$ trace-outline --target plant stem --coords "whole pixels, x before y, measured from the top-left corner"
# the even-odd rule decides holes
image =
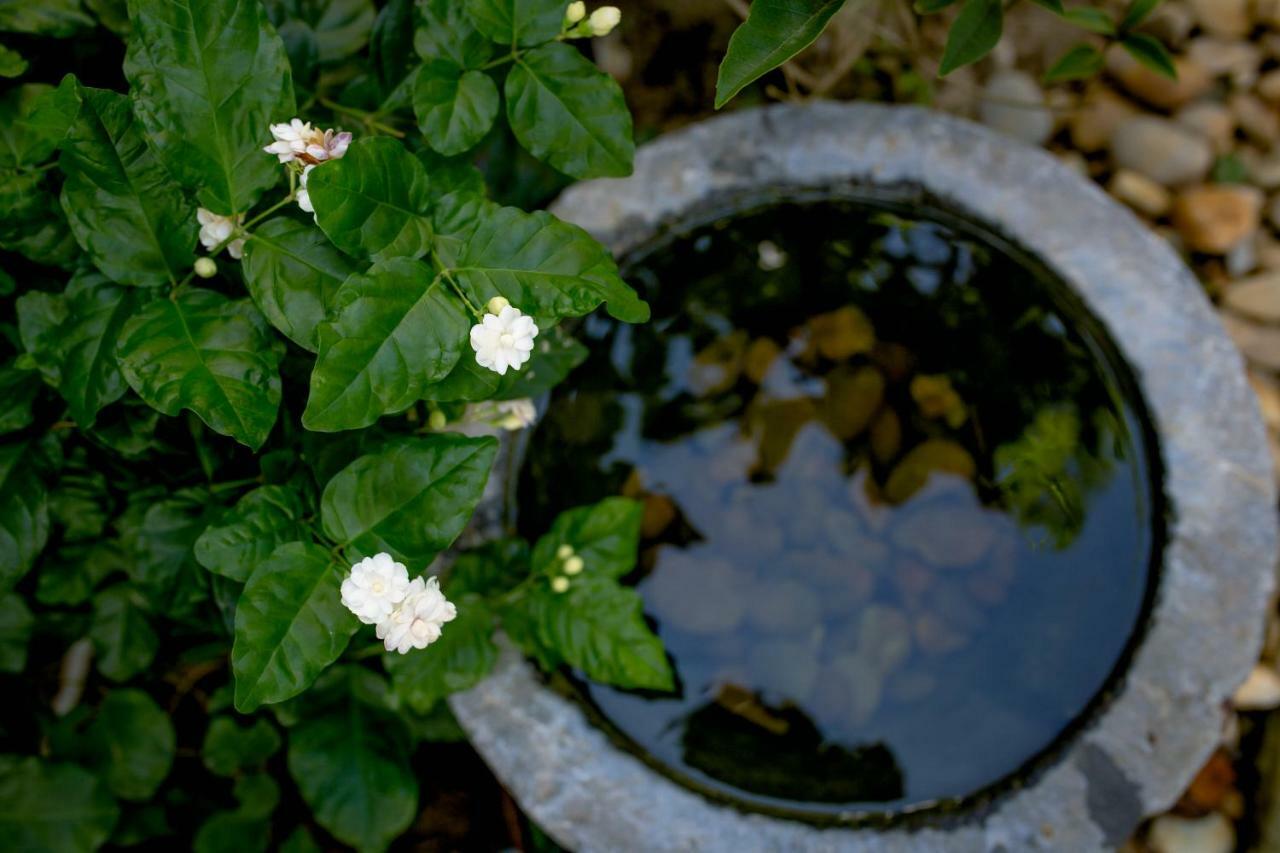
[[[475,305],[456,281],[452,277],[449,270],[441,264],[437,256],[433,253],[432,258],[441,266],[440,275],[446,281],[477,319],[482,319],[485,313]]]

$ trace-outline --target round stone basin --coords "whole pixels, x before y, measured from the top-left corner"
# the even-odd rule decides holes
[[[969,800],[1032,766],[1101,696],[1140,626],[1165,518],[1134,380],[1095,321],[1048,272],[951,216],[876,203],[824,200],[767,204],[667,235],[627,256],[624,272],[654,306],[653,322],[633,327],[595,315],[578,334],[593,355],[552,398],[528,449],[517,501],[523,532],[533,537],[564,509],[621,494],[646,501],[647,516],[636,582],[679,677],[675,694],[631,693],[573,679],[618,743],[681,783],[742,806],[822,819]]]
[[[1092,851],[1120,848],[1143,817],[1168,809],[1219,743],[1230,696],[1256,661],[1275,571],[1276,497],[1265,433],[1240,360],[1194,278],[1168,246],[1086,180],[1048,155],[958,119],[907,107],[815,104],[740,111],[660,138],[638,151],[635,176],[574,186],[553,209],[608,244],[656,313],[654,324],[626,329],[592,317],[579,329],[593,356],[548,402],[537,434],[508,441],[470,540],[500,535],[514,505],[527,531],[561,507],[619,492],[647,501],[646,534],[634,580],[680,674],[680,695],[639,695],[588,684],[569,672],[546,678],[508,647],[490,679],[450,700],[461,725],[520,806],[561,845],[574,850]]]

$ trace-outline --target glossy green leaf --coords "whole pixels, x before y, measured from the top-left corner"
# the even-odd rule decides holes
[[[523,538],[505,538],[488,543],[459,555],[450,567],[444,588],[450,598],[456,599],[469,594],[487,597],[503,593],[514,587],[529,575],[531,566],[531,556],[529,544]]]
[[[418,55],[424,60],[445,60],[461,69],[479,69],[491,59],[494,49],[491,40],[478,30],[466,12],[464,4],[454,0],[422,0],[418,4],[418,15],[420,23],[414,34],[413,45]]]
[[[49,532],[49,514],[46,488],[35,466],[30,444],[20,442],[0,445],[0,592],[9,589],[27,573],[46,544]]]
[[[352,259],[340,251],[312,224],[288,218],[280,217],[271,219],[254,229],[245,247],[243,266],[246,283],[255,303],[271,323],[288,338],[309,351],[317,352],[316,327],[326,316],[334,294],[347,277],[360,268]]]
[[[80,249],[72,235],[59,201],[42,183],[40,175],[19,174],[6,181],[0,176],[0,208],[8,211],[7,216],[0,219],[0,248],[19,253],[36,263],[46,266],[72,267],[76,262]]]
[[[424,147],[415,154],[431,177],[429,195],[433,204],[446,196],[454,193],[483,198],[486,194],[486,186],[483,174],[464,156],[446,157],[428,148]]]
[[[619,84],[568,44],[552,43],[521,54],[508,74],[505,84],[508,123],[520,144],[536,157],[564,173],[574,178],[621,177],[631,174],[634,156],[632,119]]]
[[[649,308],[619,276],[616,265],[608,251],[579,227],[564,222],[544,211],[530,213],[481,200],[454,196],[442,200],[437,218],[436,256],[479,305],[484,303],[498,294],[540,322],[587,314],[606,301],[609,314],[624,322],[645,322],[649,316]]]
[[[493,41],[503,45],[515,45],[524,46],[537,45],[555,38],[560,32],[566,5],[562,0],[463,0],[466,12],[478,30]]]
[[[306,719],[293,728],[289,737],[288,766],[297,787],[319,824],[339,840],[362,851],[381,851],[410,825],[418,809],[418,784],[409,762],[409,738],[403,722],[395,715],[351,696],[322,715]]]
[[[1063,17],[1068,22],[1087,31],[1106,36],[1110,36],[1116,34],[1116,27],[1115,23],[1108,13],[1102,10],[1089,7],[1076,7],[1067,10]]]
[[[234,776],[242,771],[261,766],[280,749],[282,742],[275,728],[269,720],[259,717],[244,728],[233,717],[219,716],[212,720],[205,735],[201,749],[203,763],[210,772],[220,776]]]
[[[368,255],[375,261],[398,256],[419,257],[428,250],[431,238],[429,180],[420,162],[405,150],[399,142],[387,137],[371,137],[354,141],[342,159],[326,163],[312,171],[308,180],[308,190],[320,227],[336,246],[353,256]]]
[[[380,93],[385,100],[405,79],[415,61],[413,46],[414,42],[415,0],[390,0],[379,12],[375,20],[370,41],[370,62],[378,80]]]
[[[95,595],[93,616],[88,633],[95,646],[97,667],[102,674],[115,681],[126,681],[149,667],[158,648],[159,640],[146,615],[146,602],[141,593],[128,584],[117,584]]]
[[[470,323],[462,301],[428,264],[408,258],[393,258],[375,265],[365,275],[352,275],[333,298],[331,319],[319,326],[320,353],[311,377],[310,392],[303,420],[305,428],[322,432],[368,427],[384,414],[401,411],[421,398],[423,387],[448,375],[466,347]]]
[[[0,32],[16,32],[63,38],[74,35],[77,31],[94,27],[94,20],[82,11],[79,0],[0,0]]]
[[[232,301],[215,292],[196,288],[183,289],[175,299],[163,299],[150,303],[125,324],[116,352],[125,380],[148,404],[167,415],[175,415],[182,409],[190,409],[214,431],[232,436],[255,451],[264,443],[275,422],[282,393],[278,367],[283,347],[272,337],[264,319],[249,300]]]
[[[0,366],[0,399],[5,400],[5,408],[0,411],[0,435],[18,431],[32,424],[34,420],[33,402],[42,385],[39,374],[33,371],[19,369],[10,364]]]
[[[1160,41],[1152,36],[1141,33],[1130,33],[1121,39],[1122,47],[1137,61],[1149,69],[1171,80],[1177,80],[1177,71],[1169,52]]]
[[[0,672],[11,673],[20,673],[25,668],[28,643],[35,620],[25,603],[22,596],[11,593],[0,595]]]
[[[235,684],[235,707],[245,714],[265,703],[281,702],[301,692],[343,652],[360,623],[341,603],[340,586],[344,573],[327,549],[314,544],[295,542],[280,546],[257,567],[246,583],[235,616],[235,638],[231,658]]]
[[[720,67],[716,87],[715,107],[719,109],[746,86],[801,52],[815,41],[832,17],[844,4],[845,0],[752,0],[746,21],[737,28],[730,40],[726,55]]]
[[[197,229],[194,211],[150,149],[133,114],[128,97],[109,91],[80,87],[81,107],[63,145],[60,166],[66,177],[60,200],[76,239],[103,272],[117,283],[145,286],[179,280],[192,267]]]
[[[1067,51],[1045,72],[1044,79],[1046,83],[1050,83],[1089,78],[1097,74],[1103,67],[1104,57],[1100,50],[1090,44],[1079,44]]]
[[[204,531],[196,541],[193,552],[197,561],[212,572],[239,582],[245,582],[256,568],[280,545],[305,539],[308,529],[303,520],[306,511],[298,492],[286,486],[268,485],[253,490],[243,496],[232,509]]]
[[[539,584],[517,600],[503,613],[504,626],[515,642],[549,669],[564,663],[581,671],[595,681],[627,689],[671,690],[674,685],[674,676],[660,640],[649,628],[644,619],[642,599],[634,589],[621,586],[613,579],[584,574],[572,579],[568,590],[562,594],[552,591],[548,583]]]
[[[152,296],[144,290],[116,285],[97,272],[84,272],[74,276],[61,296],[57,322],[38,334],[38,345],[28,347],[38,365],[67,402],[71,418],[82,427],[91,427],[103,407],[121,398],[128,387],[117,365],[116,345],[125,324]],[[28,303],[26,313],[29,317],[35,305]]]
[[[479,71],[463,71],[451,62],[434,60],[426,62],[420,67],[415,80],[413,101],[420,128],[430,146],[444,155],[459,154],[475,146],[491,128],[499,108],[499,93],[493,81],[486,73]]]
[[[1120,31],[1127,31],[1141,24],[1156,8],[1160,6],[1163,0],[1132,0],[1119,26]]]
[[[192,853],[265,853],[269,847],[270,822],[259,816],[237,810],[215,812],[198,829],[192,841]]]
[[[119,808],[105,785],[84,769],[71,764],[53,763],[34,757],[0,756],[0,833],[7,849],[17,851],[56,851],[60,853],[92,853],[105,843],[118,819]]]
[[[957,68],[976,62],[993,49],[1000,39],[1003,27],[1003,0],[966,0],[950,31],[941,62],[940,73],[943,77]]]
[[[289,60],[281,39],[267,19],[261,3],[242,0],[128,0],[133,32],[124,68],[134,93],[139,116],[157,153],[174,176],[185,185],[198,191],[201,205],[220,214],[243,213],[282,176],[277,159],[261,150],[271,141],[268,125],[289,120],[296,112]]]
[[[176,750],[176,734],[169,716],[147,693],[135,688],[111,691],[99,708],[96,717],[85,734],[89,741],[90,765],[118,798],[144,802],[152,797],[166,778],[172,766]]]
[[[583,562],[582,578],[598,576],[618,579],[635,568],[644,504],[627,498],[616,497],[603,500],[596,504],[567,510],[558,516],[548,532],[539,539],[532,553],[533,571],[549,575],[563,574],[564,561],[556,553],[563,546],[568,544]]]
[[[450,694],[472,687],[489,674],[497,660],[498,650],[492,639],[495,617],[481,597],[464,596],[456,599],[457,617],[444,626],[440,638],[429,648],[429,653],[390,654],[384,655],[384,663],[397,694],[419,713],[426,713],[438,702]]]
[[[84,4],[98,19],[101,24],[118,35],[126,38],[130,30],[126,0],[84,0]]]
[[[29,66],[27,60],[17,51],[0,44],[0,77],[11,78],[16,78],[25,73]]]
[[[497,441],[488,437],[474,438],[451,434],[439,434],[394,443],[380,452],[360,457],[337,474],[324,489],[321,512],[325,534],[345,547],[349,561],[386,551],[418,572],[457,537],[469,520],[487,482],[497,449]]]

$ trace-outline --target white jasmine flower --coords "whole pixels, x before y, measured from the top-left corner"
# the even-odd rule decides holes
[[[479,365],[505,376],[508,367],[518,369],[529,359],[538,329],[532,318],[526,316],[517,308],[507,305],[497,314],[487,313],[478,324],[473,326],[470,333],[470,341]]]
[[[296,195],[296,200],[300,208],[305,212],[311,213],[315,218],[315,211],[309,196],[309,192],[307,187],[307,183],[310,172],[315,168],[315,165],[307,165],[304,169],[299,180],[300,185]]]
[[[203,208],[197,208],[197,218],[200,225],[199,238],[202,245],[208,250],[212,250],[232,237],[243,221],[243,213],[235,218],[217,214]],[[232,258],[238,259],[242,257],[245,240],[241,237],[227,243],[225,247]]]
[[[295,117],[289,123],[273,124],[270,129],[275,141],[262,150],[276,155],[281,163],[296,161],[312,165],[329,160],[342,158],[353,137],[350,132],[339,132],[332,129],[321,130]]]
[[[603,6],[593,11],[587,21],[592,35],[599,37],[607,35],[620,23],[621,15],[619,8],[612,6]]]
[[[580,0],[576,2],[571,2],[568,6],[565,13],[565,23],[568,25],[573,25],[583,20],[586,15],[585,3]]]
[[[404,601],[411,589],[406,567],[384,552],[364,559],[352,566],[351,572],[341,583],[341,602],[365,624],[380,624],[391,616],[396,607]]]
[[[379,622],[375,630],[377,637],[383,640],[386,650],[406,654],[411,648],[422,649],[440,638],[443,624],[456,618],[457,613],[455,605],[448,601],[440,590],[437,578],[432,577],[424,581],[420,576],[410,583],[408,593],[400,604],[384,620]]]

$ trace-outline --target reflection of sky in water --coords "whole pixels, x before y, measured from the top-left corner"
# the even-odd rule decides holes
[[[685,689],[681,697],[640,696],[590,684],[591,697],[608,718],[660,762],[711,786],[769,803],[803,798],[727,781],[723,770],[687,764],[685,720],[714,702],[725,684],[757,692],[767,729],[797,705],[828,742],[850,749],[884,743],[902,773],[902,796],[863,797],[900,805],[972,793],[1009,775],[1048,746],[1097,694],[1129,640],[1145,591],[1148,548],[1144,471],[1132,447],[1122,460],[1105,451],[1086,488],[1084,524],[1063,549],[1000,509],[989,478],[982,492],[965,478],[934,472],[927,485],[899,507],[868,497],[864,437],[844,443],[816,418],[802,424],[772,477],[752,477],[759,439],[749,405],[726,422],[707,417],[684,436],[651,437],[654,410],[693,398],[687,379],[708,336],[723,338],[736,327],[715,307],[725,282],[713,279],[678,305],[656,300],[654,324],[630,329],[593,319],[586,328],[598,360],[607,361],[606,397],[616,408],[617,426],[590,465],[600,472],[631,472],[647,493],[671,499],[691,533],[680,541],[658,540],[642,559],[653,568],[638,584]],[[922,362],[958,344],[938,339],[975,331],[966,315],[914,340],[903,315],[937,298],[983,311],[1001,286],[1032,306],[1027,274],[1009,263],[992,273],[941,228],[923,227],[877,231],[880,252],[853,270],[834,269],[871,303],[860,303],[879,331],[918,350]],[[1063,358],[1064,325],[1055,313],[1042,311],[1028,332],[1007,342],[1024,361],[1051,353],[1066,365],[1028,390],[1053,402],[1069,375],[1084,383],[1080,406],[1106,406],[1105,381],[1080,348]],[[828,384],[819,371],[794,364],[791,344],[750,391],[757,403],[822,398]],[[695,254],[666,253],[653,263],[652,279],[665,282],[684,262],[698,281],[697,254],[718,274],[734,246],[717,255],[719,244],[757,240],[748,223],[741,233],[701,234]],[[1030,418],[998,393],[1009,378],[985,374],[975,356],[972,407],[988,427]],[[741,765],[769,764],[771,742],[761,728],[761,741],[726,759]],[[591,499],[565,478],[549,494],[564,507]],[[792,259],[807,256],[772,225],[769,233]],[[994,321],[1015,329],[1025,315],[1017,304]],[[641,364],[637,353],[660,342],[658,361]],[[776,320],[766,334],[785,334],[796,318]],[[751,286],[740,268],[723,273],[736,286]],[[866,253],[855,234],[839,253]],[[979,458],[979,478],[990,477],[990,458]],[[819,279],[808,269],[800,280],[811,289]],[[910,299],[926,301],[898,311]]]

